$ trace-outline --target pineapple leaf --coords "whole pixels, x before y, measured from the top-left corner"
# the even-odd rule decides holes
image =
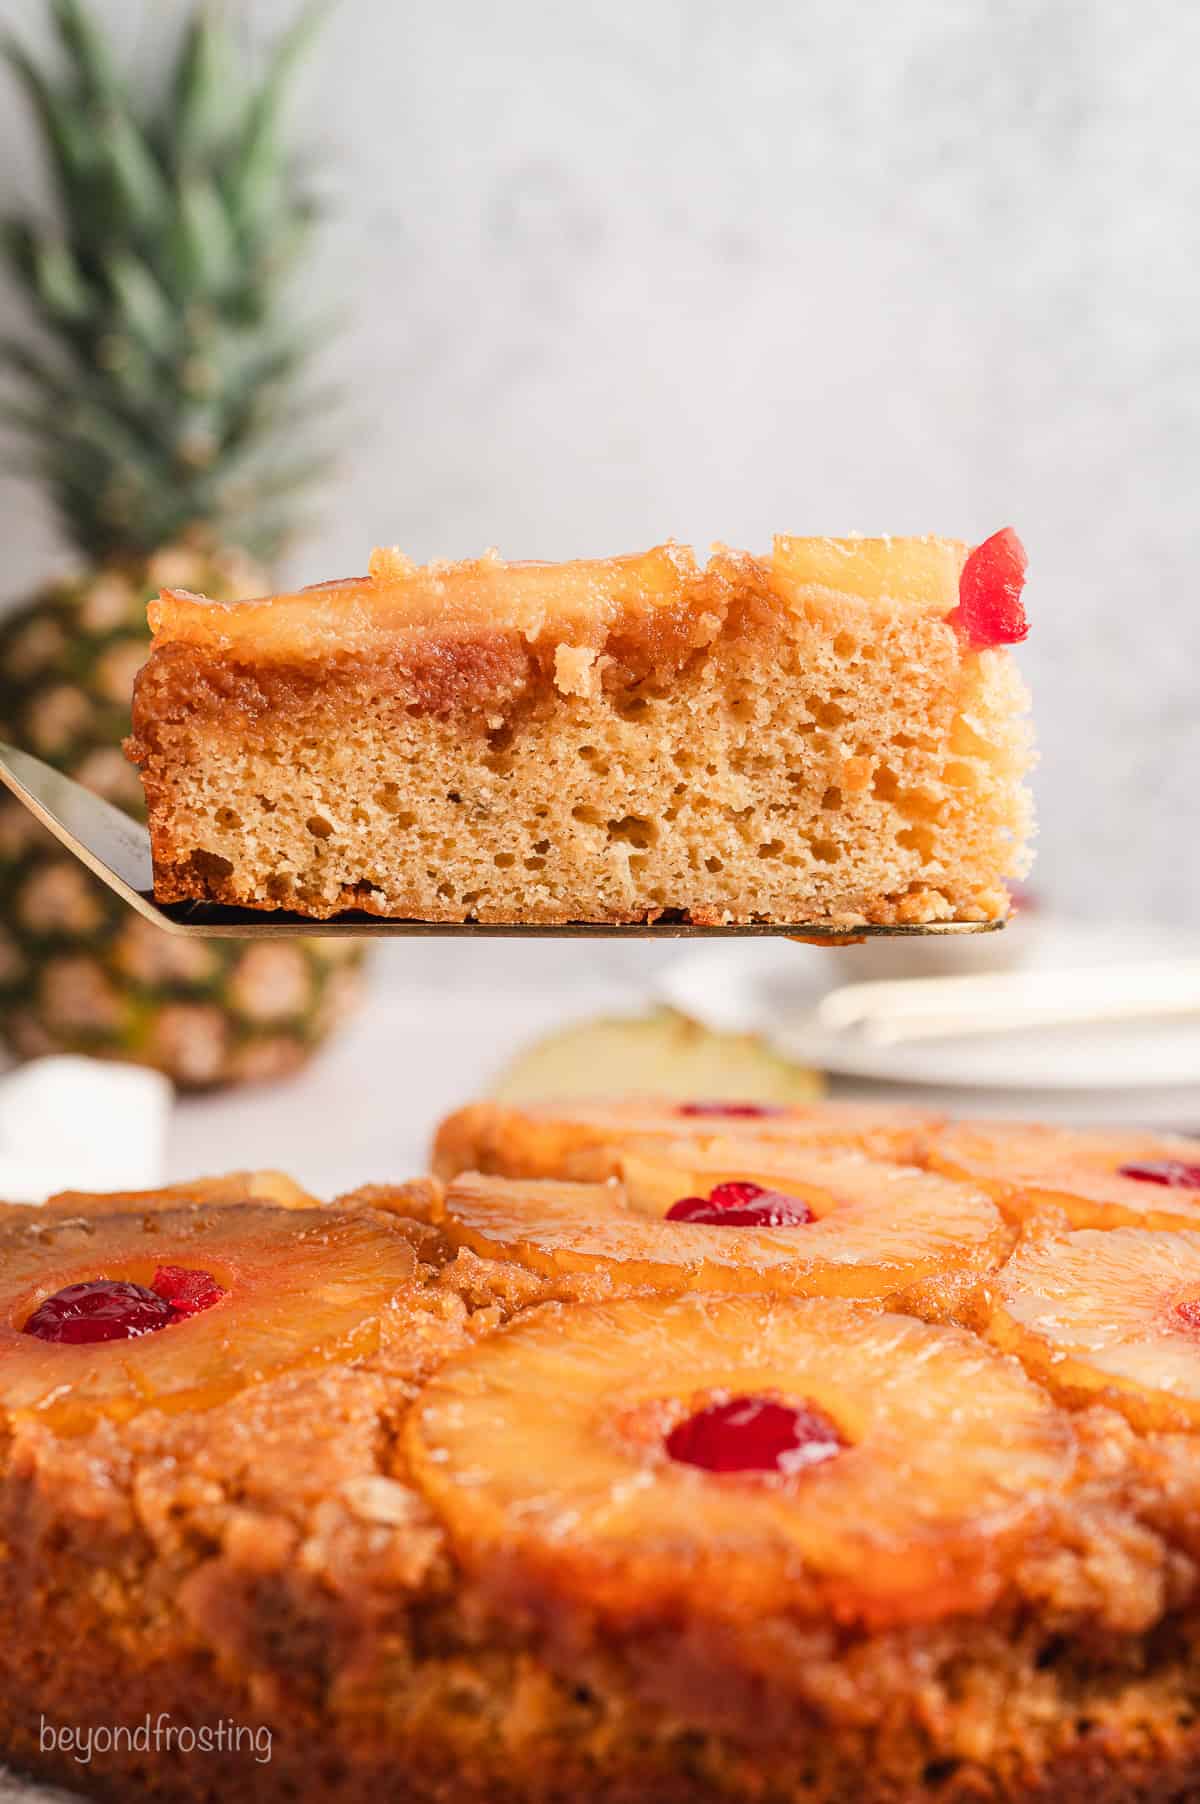
[[[23,341],[7,336],[0,339],[0,363],[7,364],[25,379],[57,392],[65,385],[65,378],[28,345]]]
[[[291,523],[287,501],[328,464],[322,449],[278,461],[278,442],[294,450],[309,363],[328,338],[327,327],[300,329],[288,315],[285,284],[311,240],[316,211],[306,176],[283,137],[282,104],[288,81],[326,9],[302,2],[259,77],[247,76],[214,3],[187,4],[184,39],[161,88],[148,95],[130,83],[95,25],[89,0],[45,0],[65,53],[58,71],[45,68],[14,41],[3,52],[36,117],[42,150],[56,186],[58,220],[49,230],[28,212],[3,227],[0,246],[51,345],[49,356],[28,347],[0,346],[0,362],[25,389],[4,418],[21,435],[24,466],[35,461],[72,538],[90,556],[140,556],[196,529],[213,541],[235,533],[252,549],[270,555]]]
[[[175,168],[201,164],[225,141],[234,128],[235,118],[230,99],[237,85],[233,75],[235,60],[227,35],[208,4],[203,4],[185,33],[171,86],[171,113],[162,128]]]
[[[106,271],[111,289],[125,328],[133,338],[144,343],[154,355],[166,360],[172,355],[178,342],[177,315],[149,268],[129,251],[110,258]]]
[[[277,46],[266,77],[250,103],[242,137],[241,152],[229,198],[241,218],[244,231],[252,229],[271,211],[283,173],[277,139],[279,116],[290,78],[325,20],[328,12],[327,0],[309,0]]]
[[[126,112],[113,111],[101,122],[97,136],[99,146],[103,151],[117,209],[134,231],[146,236],[155,232],[169,213],[170,199],[162,173],[150,148],[136,124]]]
[[[39,289],[46,311],[54,318],[67,322],[76,323],[86,318],[90,310],[90,294],[71,249],[63,242],[50,238],[44,238],[34,247]]]
[[[3,42],[3,54],[24,92],[38,124],[60,195],[69,199],[88,178],[94,155],[90,138],[69,95],[57,92],[16,40],[8,36]]]
[[[81,94],[88,101],[103,105],[115,103],[120,98],[120,87],[107,44],[78,0],[51,0],[50,11],[69,62],[76,76]]]
[[[196,290],[215,295],[225,294],[236,285],[238,274],[237,249],[228,216],[217,191],[209,179],[202,174],[185,174],[180,178],[178,200],[178,233],[175,241],[180,262],[179,271],[185,290]]]
[[[333,461],[329,453],[315,452],[308,455],[273,463],[269,471],[241,483],[234,478],[231,487],[239,505],[257,509],[265,501],[273,501],[289,495],[299,486],[304,486],[329,473]]]
[[[69,327],[87,319],[91,311],[91,296],[69,245],[22,220],[5,222],[3,230],[5,248],[11,270],[25,288],[35,306],[51,325]]]
[[[327,420],[337,405],[340,392],[334,384],[322,384],[299,394],[287,388],[274,398],[269,390],[258,391],[242,409],[229,417],[226,427],[226,443],[236,446],[268,429],[272,431],[291,430],[317,420]]]
[[[0,419],[10,426],[39,440],[44,438],[48,419],[48,408],[36,407],[0,397]]]

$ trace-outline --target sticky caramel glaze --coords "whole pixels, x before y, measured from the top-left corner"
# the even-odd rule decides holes
[[[184,591],[165,591],[148,611],[156,645],[188,643],[222,656],[262,663],[312,663],[410,648],[424,638],[465,645],[512,639],[534,648],[568,646],[600,651],[609,640],[668,644],[678,634],[678,619],[705,612],[716,601],[719,616],[726,610],[712,590],[725,588],[706,577],[689,549],[669,544],[633,556],[559,564],[503,563],[493,552],[480,559],[416,567],[395,551],[376,551],[369,576],[316,585],[294,593],[237,602],[214,602]]]
[[[693,565],[670,591],[652,600],[617,593],[588,613],[523,611],[523,619],[494,618],[472,601],[435,610],[424,596],[424,613],[402,608],[401,597],[382,585],[333,584],[253,603],[213,603],[170,589],[149,609],[156,642],[134,690],[134,735],[127,748],[137,764],[155,748],[155,724],[237,711],[250,721],[306,705],[330,683],[399,697],[410,713],[449,718],[487,732],[571,693],[599,693],[614,698],[648,680],[665,684],[717,638],[740,639],[779,630],[788,605],[764,583],[734,585],[729,570],[697,571]]]
[[[238,707],[251,718],[304,698],[334,677],[403,694],[413,714],[508,713],[537,694],[618,693],[647,681],[670,682],[698,652],[722,639],[741,640],[786,629],[791,614],[835,618],[847,608],[863,614],[881,602],[801,580],[782,540],[768,561],[719,546],[706,569],[699,568],[690,549],[670,543],[638,556],[564,564],[500,564],[493,555],[453,565],[413,566],[396,552],[375,552],[371,573],[254,601],[215,602],[182,590],[166,590],[148,609],[154,640],[150,662],[139,679],[132,755],[138,760],[148,719],[179,710],[209,712]],[[941,582],[930,584],[918,611],[944,615],[954,596]],[[887,606],[917,609],[909,595]]]

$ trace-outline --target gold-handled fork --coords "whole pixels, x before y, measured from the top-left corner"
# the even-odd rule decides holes
[[[264,911],[199,902],[165,904],[155,899],[149,834],[145,826],[33,755],[0,742],[0,780],[63,845],[135,911],[174,934],[208,938],[409,936],[685,938],[756,936],[790,937],[834,946],[854,943],[864,937],[943,935],[992,931],[1003,922],[955,921],[920,924],[833,926],[823,922],[705,926],[669,921],[629,925],[612,925],[582,922],[557,925],[480,922],[452,923],[386,919],[351,911],[323,921],[285,911]]]

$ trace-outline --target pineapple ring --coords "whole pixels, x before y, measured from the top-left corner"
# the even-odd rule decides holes
[[[1120,1175],[1122,1164],[1165,1161],[1193,1164],[1200,1162],[1200,1141],[1144,1134],[1073,1131],[1041,1124],[965,1122],[946,1126],[932,1136],[926,1155],[932,1169],[984,1186],[1009,1219],[1024,1220],[1044,1209],[1062,1212],[1075,1228],[1145,1227],[1150,1228],[1200,1228],[1200,1190],[1177,1189]]]
[[[83,1432],[99,1419],[124,1420],[150,1407],[171,1412],[209,1408],[250,1384],[302,1367],[360,1359],[384,1345],[401,1321],[394,1302],[415,1278],[415,1252],[394,1223],[378,1215],[232,1204],[137,1215],[106,1215],[93,1221],[58,1217],[0,1223],[0,1267],[4,1297],[0,1311],[0,1414],[34,1415],[61,1433]],[[23,1324],[42,1300],[70,1284],[106,1276],[148,1285],[158,1265],[175,1264],[211,1273],[227,1294],[201,1313],[140,1338],[88,1345],[49,1344],[23,1333]]]
[[[802,1615],[880,1626],[928,1620],[992,1604],[1003,1591],[1014,1544],[1035,1534],[1042,1513],[1069,1480],[1075,1457],[1072,1422],[1018,1367],[966,1331],[868,1311],[838,1301],[691,1296],[664,1302],[640,1297],[540,1313],[447,1363],[424,1389],[406,1429],[412,1471],[443,1519],[463,1561],[509,1603],[563,1595],[629,1625],[696,1612],[759,1632],[765,1618]],[[771,1396],[824,1411],[849,1444],[840,1454],[788,1477],[707,1473],[667,1458],[664,1437],[682,1418],[723,1394]]]
[[[900,1107],[883,1109],[847,1103],[765,1106],[761,1115],[708,1112],[721,1106],[678,1102],[665,1096],[591,1101],[572,1099],[517,1107],[487,1102],[472,1104],[444,1119],[437,1132],[432,1157],[433,1171],[444,1180],[468,1170],[509,1177],[598,1180],[617,1175],[622,1154],[685,1141],[696,1147],[731,1136],[763,1145],[854,1149],[882,1159],[918,1163],[928,1136],[943,1119]]]
[[[453,1243],[488,1258],[510,1259],[547,1276],[597,1272],[627,1288],[837,1296],[885,1301],[911,1300],[918,1313],[939,1312],[952,1293],[996,1270],[1011,1239],[998,1211],[982,1192],[926,1172],[872,1162],[858,1155],[764,1147],[724,1141],[702,1150],[687,1146],[673,1149],[679,1162],[628,1155],[619,1162],[624,1184],[588,1185],[461,1176],[446,1189],[438,1224]],[[675,1200],[738,1178],[803,1199],[815,1218],[804,1226],[775,1228],[696,1224],[662,1219]]]
[[[986,1332],[999,1347],[1019,1357],[1030,1373],[1068,1403],[1088,1403],[1100,1399],[1121,1411],[1137,1429],[1153,1430],[1200,1429],[1200,1245],[1200,1234],[1136,1228],[1081,1230],[1021,1247],[1002,1273],[996,1287],[996,1308]],[[1194,1306],[1182,1315],[1176,1313],[1179,1304]]]
[[[195,1204],[202,1205],[268,1203],[280,1208],[313,1210],[322,1206],[319,1199],[304,1190],[288,1175],[272,1168],[231,1173],[148,1190],[98,1193],[65,1190],[47,1198],[44,1208],[92,1217],[101,1213],[153,1212]]]

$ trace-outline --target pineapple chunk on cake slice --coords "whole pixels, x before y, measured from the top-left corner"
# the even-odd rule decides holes
[[[449,647],[502,625],[532,645],[546,644],[586,652],[628,614],[668,618],[700,575],[690,549],[668,542],[640,553],[556,563],[529,561],[505,562],[492,550],[480,557],[418,565],[393,546],[375,549],[366,575],[314,584],[295,592],[241,601],[234,607],[217,607],[208,597],[166,587],[147,610],[156,645],[198,646],[226,654],[244,649],[262,663],[382,652],[435,627]],[[555,677],[564,691],[592,679],[586,658],[578,668],[555,658]]]
[[[997,1279],[989,1335],[999,1347],[1019,1357],[1031,1375],[1069,1403],[1104,1402],[1123,1412],[1136,1428],[1149,1430],[1200,1429],[1200,1235],[1188,1232],[1122,1227],[1109,1230],[1087,1229],[1033,1239],[1021,1246]]]
[[[754,1159],[754,1148],[727,1144],[705,1165],[627,1157],[622,1165],[625,1183],[580,1184],[462,1174],[446,1188],[438,1224],[450,1242],[487,1258],[512,1260],[549,1278],[581,1273],[603,1278],[615,1288],[838,1296],[883,1301],[924,1314],[942,1315],[1000,1263],[1010,1239],[999,1213],[983,1192],[923,1172],[875,1163],[855,1155],[800,1154]]]
[[[537,1313],[445,1365],[426,1387],[407,1426],[407,1451],[415,1477],[446,1524],[459,1556],[489,1590],[508,1601],[553,1607],[567,1600],[635,1635],[661,1619],[700,1630],[743,1625],[754,1644],[777,1619],[892,1626],[989,1606],[1005,1589],[1007,1562],[1074,1468],[1071,1420],[1012,1362],[967,1333],[831,1301],[697,1296],[666,1301],[636,1298]]]
[[[1009,1218],[1020,1221],[1049,1210],[1078,1228],[1147,1227],[1200,1227],[1200,1140],[1137,1132],[1075,1131],[1042,1124],[961,1122],[943,1127],[930,1136],[927,1159],[933,1168],[985,1187]]]
[[[174,1412],[209,1408],[246,1387],[285,1372],[368,1356],[386,1346],[403,1325],[401,1305],[416,1282],[416,1257],[398,1222],[364,1211],[296,1210],[251,1203],[99,1215],[90,1220],[53,1214],[0,1221],[0,1419],[33,1416],[64,1433],[84,1431],[101,1419],[121,1421],[149,1408]]]
[[[127,1213],[176,1209],[190,1204],[211,1206],[220,1204],[266,1202],[281,1208],[311,1210],[321,1207],[320,1200],[303,1189],[295,1180],[282,1171],[263,1169],[229,1173],[141,1191],[95,1193],[71,1190],[58,1193],[46,1199],[45,1208],[70,1213]]]
[[[919,537],[798,537],[779,535],[774,540],[771,567],[775,576],[794,589],[814,587],[853,595],[865,601],[894,601],[924,606],[941,605],[948,611],[958,604],[960,576],[969,550],[963,542],[930,535]]]

